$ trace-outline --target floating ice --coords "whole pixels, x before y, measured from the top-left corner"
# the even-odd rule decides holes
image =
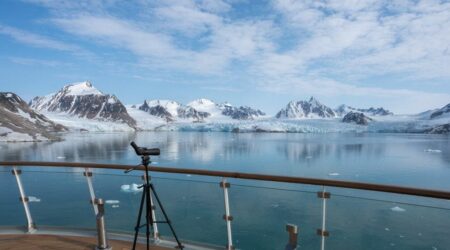
[[[119,208],[121,206],[117,205],[112,205],[112,208]]]
[[[406,210],[397,206],[393,207],[390,209],[395,212],[402,212],[406,211]]]
[[[390,229],[389,228],[385,228],[385,231],[390,231]]]
[[[438,149],[426,149],[425,152],[432,153],[441,153],[442,151]]]
[[[118,200],[106,200],[105,203],[108,204],[118,204],[121,202]]]
[[[128,184],[122,185],[121,186],[121,191],[126,192],[140,192],[142,191],[142,187],[140,187],[140,185],[133,183],[130,185],[126,185]]]
[[[67,157],[63,156],[57,156],[57,159],[65,159]]]
[[[187,177],[191,177],[191,175],[190,174],[186,174]]]
[[[29,202],[41,202],[41,199],[33,196],[29,196],[28,199]]]
[[[330,173],[327,175],[332,176],[339,176],[340,174],[336,172],[332,172],[334,173]]]

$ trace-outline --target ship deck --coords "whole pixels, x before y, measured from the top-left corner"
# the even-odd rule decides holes
[[[96,238],[92,237],[67,236],[51,235],[0,235],[0,249],[6,250],[15,249],[40,250],[48,249],[49,250],[53,249],[82,250],[91,250],[96,248]],[[109,243],[112,248],[116,250],[126,250],[131,249],[131,242],[116,240],[110,240]],[[174,249],[159,246],[150,246],[150,250],[159,250]],[[136,249],[146,249],[146,245],[140,244]]]

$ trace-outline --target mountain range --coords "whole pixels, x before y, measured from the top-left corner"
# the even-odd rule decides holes
[[[90,82],[86,81],[66,85],[56,92],[45,96],[33,98],[28,104],[14,93],[4,92],[0,94],[0,111],[2,115],[0,119],[0,140],[10,140],[7,135],[14,133],[27,135],[30,140],[47,139],[55,139],[54,132],[75,131],[125,131],[166,129],[171,130],[208,130],[215,126],[220,131],[242,131],[238,129],[245,123],[246,131],[272,131],[269,126],[292,126],[292,121],[296,124],[309,123],[308,121],[341,122],[367,126],[389,122],[395,122],[400,119],[391,112],[381,107],[377,108],[355,108],[344,104],[334,109],[322,103],[313,97],[308,100],[291,101],[272,117],[267,115],[261,110],[246,106],[234,106],[229,103],[217,103],[209,99],[198,99],[185,104],[170,100],[144,100],[141,104],[125,105],[114,95],[104,93],[95,88]],[[445,131],[445,125],[450,119],[450,104],[441,108],[424,112],[407,118],[411,120],[421,120],[419,128],[413,132]],[[262,124],[266,124],[270,129],[261,129]],[[433,126],[441,126],[441,129],[433,130]]]

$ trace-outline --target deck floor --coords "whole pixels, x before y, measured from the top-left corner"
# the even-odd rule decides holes
[[[65,236],[45,235],[0,235],[0,249],[5,250],[19,249],[22,250],[58,250],[62,249],[73,250],[93,250],[96,245],[96,238],[86,237]],[[132,243],[128,242],[113,240],[107,241],[114,250],[127,250],[131,249]],[[156,246],[151,246],[150,250],[161,250],[174,249]],[[136,249],[146,249],[145,246],[140,245]]]

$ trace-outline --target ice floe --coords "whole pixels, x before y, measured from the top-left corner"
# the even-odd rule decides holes
[[[426,151],[424,152],[433,153],[441,153],[442,151],[438,149],[427,149],[423,151]]]
[[[41,199],[33,196],[29,196],[28,199],[29,202],[41,202]]]
[[[405,212],[406,210],[398,206],[394,206],[396,207],[392,207],[391,210],[395,212]]]
[[[140,187],[141,185],[133,183],[131,185],[125,184],[126,185],[121,185],[121,191],[126,192],[140,192],[142,191],[142,187]]]
[[[327,175],[332,176],[339,176],[340,174],[336,172],[332,172],[334,173],[330,173]]]
[[[106,200],[105,203],[108,204],[118,204],[121,202],[118,200]]]

